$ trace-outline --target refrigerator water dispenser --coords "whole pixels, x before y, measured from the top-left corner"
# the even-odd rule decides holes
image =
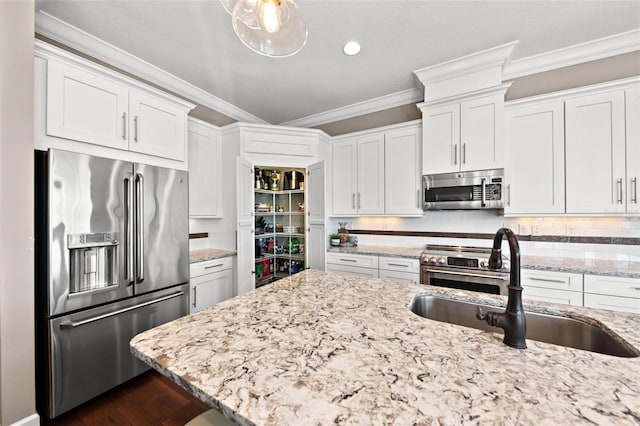
[[[78,234],[68,235],[68,248],[70,252],[70,294],[106,288],[117,284],[118,258],[117,254],[119,243],[116,233],[96,233],[92,234]]]

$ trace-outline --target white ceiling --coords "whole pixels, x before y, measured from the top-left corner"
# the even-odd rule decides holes
[[[414,0],[299,0],[298,4],[306,18],[309,31],[308,43],[298,54],[287,58],[268,58],[253,52],[244,46],[233,31],[230,17],[217,0],[36,0],[36,7],[92,35],[142,59],[269,123],[279,124],[418,87],[412,71],[513,41],[518,40],[511,59],[518,59],[640,28],[640,1],[504,0],[500,1]],[[362,44],[362,52],[350,58],[342,53],[343,44],[353,38]]]

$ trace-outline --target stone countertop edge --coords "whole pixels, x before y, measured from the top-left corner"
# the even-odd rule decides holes
[[[521,260],[521,268],[526,269],[600,275],[614,276],[625,278],[640,278],[640,262],[599,259],[571,258],[567,257],[559,258],[544,256],[532,256],[522,255]],[[372,255],[395,257],[414,258],[419,259],[425,247],[405,247],[362,245],[356,246],[329,246],[327,252],[351,254]]]
[[[205,249],[201,249],[191,250],[189,254],[190,256],[190,263],[196,263],[220,258],[236,256],[237,252],[233,250],[216,249],[209,248]]]
[[[460,300],[485,303],[503,310],[505,297],[370,278],[308,270],[139,334],[131,340],[132,353],[219,411],[242,425],[329,424],[568,424],[636,424],[640,416],[640,358],[622,358],[529,340],[524,351],[503,345],[501,332],[492,333],[426,319],[409,312],[410,302],[418,292]],[[640,345],[640,315],[595,309],[526,301],[525,310],[574,317],[593,324],[600,324],[637,349]]]

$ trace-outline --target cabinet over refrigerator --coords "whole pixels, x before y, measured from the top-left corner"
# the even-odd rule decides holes
[[[147,367],[129,353],[129,340],[137,333],[188,314],[188,185],[187,172],[57,150],[35,151],[35,224],[36,364],[37,407],[41,416],[54,417],[143,372]]]

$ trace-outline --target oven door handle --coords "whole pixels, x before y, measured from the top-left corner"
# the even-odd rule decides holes
[[[472,277],[494,279],[506,281],[509,279],[507,276],[501,276],[481,274],[477,274],[461,272],[446,271],[442,270],[426,269],[426,272],[433,273],[438,273],[452,275]]]

